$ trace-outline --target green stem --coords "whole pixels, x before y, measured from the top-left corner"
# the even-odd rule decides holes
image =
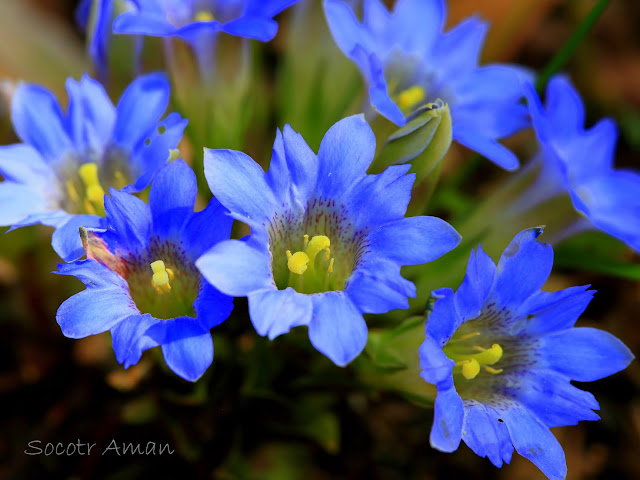
[[[610,2],[610,0],[599,0],[586,17],[577,27],[567,42],[551,60],[537,78],[536,85],[537,92],[542,92],[551,77],[561,69],[570,58],[580,43],[597,21]]]

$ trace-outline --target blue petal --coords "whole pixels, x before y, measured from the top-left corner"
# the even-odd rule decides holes
[[[222,25],[221,30],[231,35],[249,38],[265,42],[269,41],[274,38],[278,30],[278,26],[277,22],[269,18],[251,17],[241,17]]]
[[[427,382],[437,386],[442,385],[450,389],[453,381],[452,372],[455,362],[447,357],[442,349],[442,344],[428,334],[419,351],[421,371],[421,377]]]
[[[14,144],[12,145],[0,146],[0,173],[5,180],[23,184],[49,186],[56,181],[55,173],[44,160],[37,150],[31,146],[26,144]]]
[[[461,398],[457,393],[454,387],[443,390],[439,389],[435,400],[434,409],[434,420],[430,435],[430,443],[433,448],[445,452],[454,452],[458,447],[462,437],[462,432],[464,412],[464,406]]]
[[[158,128],[151,131],[148,138],[149,142],[143,142],[136,147],[131,155],[131,167],[133,178],[137,178],[132,189],[134,191],[140,191],[146,188],[156,172],[158,170],[168,163],[170,155],[170,150],[177,148],[179,143],[182,138],[188,120],[183,118],[177,113],[170,113],[167,117],[158,123]]]
[[[390,13],[382,2],[381,0],[365,0],[363,8],[364,12],[364,23],[368,29],[377,34],[383,34],[388,28],[391,21],[391,17]]]
[[[195,264],[205,278],[214,286],[227,295],[240,296],[246,296],[255,291],[267,288],[273,288],[274,284],[270,266],[270,257],[268,253],[254,248],[246,242],[237,240],[230,240],[219,243],[197,260]]]
[[[117,117],[113,133],[113,140],[115,144],[129,151],[133,150],[138,143],[143,141],[149,136],[166,109],[169,101],[170,87],[166,74],[162,73],[152,73],[137,78],[124,91],[116,107]]]
[[[562,141],[556,141],[552,143],[553,148],[566,167],[569,181],[573,185],[579,185],[589,180],[610,172],[613,168],[615,148],[617,143],[618,131],[615,121],[606,118],[601,120],[589,130]],[[584,158],[579,162],[572,161],[574,158]]]
[[[248,0],[246,2],[245,13],[253,16],[272,17],[276,15],[290,6],[296,3],[299,0]]]
[[[495,466],[499,468],[505,463],[509,463],[511,459],[513,451],[513,446],[506,426],[503,422],[499,422],[497,413],[483,404],[474,400],[468,399],[464,401],[465,413],[462,431],[462,438],[467,445],[480,457],[487,457]]]
[[[415,174],[405,174],[412,166],[408,164],[388,167],[380,175],[366,175],[343,196],[348,211],[351,215],[351,222],[357,229],[363,229],[392,222],[403,218],[410,200],[412,187],[415,180]]]
[[[431,292],[431,299],[435,301],[427,320],[426,331],[427,336],[433,338],[440,348],[444,347],[460,326],[466,319],[459,314],[456,303],[456,296],[450,288],[441,288]]]
[[[48,209],[47,203],[37,186],[24,185],[10,181],[0,182],[0,205],[2,205],[2,209],[0,213],[0,225],[7,226],[11,225],[25,219],[31,215],[44,212]]]
[[[436,217],[410,217],[378,227],[369,234],[368,239],[371,249],[375,254],[382,255],[403,265],[412,265],[430,262],[438,258],[453,249],[459,244],[461,237],[448,223]]]
[[[182,241],[189,256],[195,261],[215,244],[222,241],[230,238],[233,219],[226,208],[222,206],[216,198],[212,198],[206,208],[199,212],[192,214],[184,226],[182,234]]]
[[[344,292],[328,292],[313,296],[313,314],[309,329],[309,337],[312,344],[319,352],[325,355],[338,366],[344,366],[353,360],[365,347],[367,340],[367,327],[362,315]]]
[[[141,357],[143,352],[160,344],[144,334],[151,326],[162,321],[155,318],[148,314],[129,316],[111,329],[112,344],[117,361],[126,369],[133,365],[137,364]]]
[[[198,295],[192,306],[195,311],[199,322],[204,329],[210,329],[223,323],[229,316],[233,309],[233,297],[224,294],[205,281],[201,281]]]
[[[204,148],[204,167],[206,179],[213,194],[225,207],[229,209],[233,217],[250,224],[269,222],[276,210],[276,200],[267,183],[265,173],[260,166],[244,153],[230,150],[212,150]]]
[[[338,0],[325,0],[323,4],[327,22],[335,42],[345,55],[351,56],[352,52],[357,45],[361,45],[369,50],[373,48],[375,44],[371,34],[360,24],[352,9],[345,2]]]
[[[379,113],[399,127],[406,125],[406,118],[398,106],[390,97],[386,80],[384,73],[384,68],[379,58],[373,53],[368,55],[358,46],[353,53],[360,61],[363,65],[367,65],[367,73],[365,74],[369,79],[370,86],[368,91],[372,107]]]
[[[482,249],[479,244],[477,254],[472,250],[469,260],[464,280],[456,292],[455,297],[456,309],[460,316],[465,320],[473,319],[478,317],[485,302],[489,294],[494,281],[496,267],[493,261]]]
[[[68,117],[69,132],[77,152],[83,152],[87,150],[99,153],[103,152],[111,137],[116,119],[115,109],[108,96],[101,84],[85,75],[77,82],[71,78],[67,80],[66,85],[69,98]]]
[[[487,23],[475,17],[471,17],[462,21],[445,34],[439,37],[432,51],[434,67],[446,70],[446,76],[453,79],[464,78],[477,68],[479,57],[488,29]]]
[[[523,303],[518,310],[518,315],[524,318],[521,332],[531,335],[543,334],[567,329],[573,327],[576,321],[583,312],[591,300],[595,291],[586,289],[590,286],[578,286],[554,292],[547,292],[541,291],[536,293]]]
[[[101,76],[101,78],[106,78],[108,71],[108,61],[109,59],[108,42],[111,35],[112,25],[112,21],[114,13],[114,0],[104,0],[96,3],[96,19],[88,46],[88,52]]]
[[[74,215],[69,217],[68,220],[58,226],[52,236],[52,246],[54,250],[63,260],[68,261],[76,260],[85,254],[79,235],[79,227],[94,228],[106,228],[106,222],[104,218],[93,215]]]
[[[110,270],[95,260],[88,259],[69,263],[58,264],[58,270],[51,273],[56,274],[74,276],[80,280],[85,286],[95,288],[110,288],[114,286],[119,286],[126,289],[127,285],[123,278],[116,273]]]
[[[425,53],[429,51],[435,40],[441,33],[443,28],[446,14],[446,7],[443,0],[397,0],[392,15],[392,21],[390,28],[395,34],[395,43],[401,45],[404,51]]]
[[[485,135],[481,132],[457,128],[454,127],[453,136],[456,141],[466,147],[482,155],[504,169],[510,171],[516,170],[519,166],[519,160],[511,151],[493,139]]]
[[[200,378],[211,364],[213,360],[214,351],[212,338],[209,330],[203,330],[196,320],[190,317],[181,317],[165,320],[150,327],[146,334],[161,346],[166,364],[176,374],[186,380],[194,382]]]
[[[107,222],[111,231],[115,231],[123,243],[127,245],[129,249],[133,250],[146,248],[152,231],[152,220],[149,205],[140,199],[130,194],[118,191],[112,188],[109,192],[109,196],[105,196],[105,209]]]
[[[554,134],[558,137],[568,137],[583,129],[585,121],[584,105],[580,96],[567,77],[563,75],[555,75],[549,82],[546,91],[546,103],[548,115]]]
[[[365,259],[360,261],[357,268],[348,279],[344,289],[359,310],[364,313],[385,313],[394,309],[405,309],[409,307],[408,297],[416,297],[416,289],[413,283],[403,278],[400,273],[400,265],[383,257],[369,256]]]
[[[306,208],[308,201],[312,195],[316,184],[318,168],[318,162],[316,156],[306,143],[300,134],[296,132],[287,124],[284,129],[284,136],[278,131],[274,142],[272,159],[266,177],[267,182],[279,203],[293,207],[297,210],[303,212]]]
[[[515,449],[519,454],[533,463],[551,480],[565,480],[567,472],[565,457],[562,448],[549,429],[537,418],[524,407],[518,405],[514,405],[509,408],[504,409],[501,413],[508,430]]]
[[[546,281],[551,271],[553,260],[553,250],[551,246],[536,240],[542,232],[542,228],[532,228],[523,231],[516,235],[509,245],[504,251],[497,267],[492,296],[503,307],[518,306],[539,290]]]
[[[49,162],[55,162],[61,159],[63,155],[71,149],[72,145],[67,133],[59,104],[51,92],[39,86],[26,84],[20,84],[13,95],[11,106],[11,116],[14,129],[22,141],[31,145]]]
[[[568,378],[551,370],[529,370],[523,375],[505,373],[501,381],[506,385],[514,387],[511,395],[516,396],[517,400],[528,408],[549,428],[571,425],[575,425],[581,420],[598,420],[599,416],[592,411],[599,409],[598,403],[592,394],[581,390],[571,385]],[[512,391],[508,388],[507,393]]]
[[[362,115],[355,115],[339,121],[328,130],[321,143],[318,155],[319,167],[316,194],[321,197],[328,198],[338,197],[364,175],[373,159],[376,141],[374,134]]]
[[[176,34],[177,28],[161,15],[146,14],[133,11],[121,13],[113,22],[113,32],[119,34],[134,34],[156,36],[170,36]]]
[[[254,292],[249,295],[249,311],[252,322],[257,333],[262,336],[268,336],[271,341],[278,336],[289,332],[292,327],[307,325],[311,322],[311,317],[313,308],[311,296],[299,293],[291,288],[283,290],[276,290],[272,288]]]
[[[172,162],[160,170],[155,177],[149,192],[149,206],[152,217],[154,234],[164,239],[174,237],[180,234],[185,224],[193,213],[197,192],[197,186],[195,172],[181,159]]]
[[[56,319],[62,330],[63,334],[69,338],[80,338],[104,332],[116,326],[119,322],[132,315],[138,315],[139,311],[128,293],[128,287],[125,280],[104,266],[92,260],[77,263],[79,275],[84,281],[89,276],[97,277],[104,276],[103,280],[96,281],[96,283],[87,283],[87,289],[74,295],[61,304],[57,312]],[[74,275],[74,265],[60,269],[58,273],[66,275]]]
[[[539,340],[541,344],[537,352],[550,368],[574,380],[585,382],[598,380],[623,370],[634,358],[629,349],[618,339],[607,332],[591,328],[573,328],[556,333],[543,336]]]

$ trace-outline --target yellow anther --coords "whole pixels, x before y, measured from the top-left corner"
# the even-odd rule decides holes
[[[180,150],[178,149],[171,149],[170,148],[168,161],[170,162],[180,158],[181,154]]]
[[[334,258],[331,258],[329,266],[327,271],[329,272],[327,273],[331,273],[333,272]]]
[[[326,248],[325,250],[324,261],[329,261],[331,257],[330,254],[330,248]]]
[[[398,94],[396,98],[396,102],[400,109],[404,111],[408,110],[412,110],[421,102],[426,98],[426,93],[425,89],[418,85],[414,85],[405,90]]]
[[[311,266],[313,266],[317,254],[326,249],[329,249],[330,245],[330,239],[326,236],[322,235],[318,235],[311,238],[311,239],[306,247],[306,252],[309,258]]]
[[[304,237],[304,245],[305,251],[307,247],[309,242],[309,235],[305,234]]]
[[[199,22],[206,22],[215,20],[215,19],[214,15],[210,12],[205,10],[202,10],[195,13],[194,17],[194,21]]]
[[[498,374],[502,372],[504,370],[502,369],[495,369],[491,367],[486,366],[485,365],[484,370],[491,374]]]
[[[297,252],[293,254],[289,251],[287,251],[288,265],[289,270],[294,273],[301,275],[306,271],[310,262],[310,258],[306,253],[302,252]]]
[[[103,189],[100,185],[93,184],[87,187],[86,191],[86,195],[87,199],[91,202],[98,203],[102,203],[104,198],[105,193]]]
[[[502,347],[498,344],[493,344],[490,349],[483,349],[480,353],[471,355],[471,357],[476,360],[483,365],[492,365],[499,361],[503,355],[503,351]],[[479,347],[480,349],[483,347]]]
[[[170,281],[173,277],[173,273],[170,269],[166,269],[164,262],[162,260],[158,260],[151,263],[150,265],[153,272],[153,276],[151,282],[154,287],[156,287],[156,291],[160,294],[167,292],[171,290]]]
[[[93,163],[86,163],[79,166],[78,172],[84,184],[88,187],[92,185],[98,185],[100,184],[98,176],[98,168],[97,164]]]
[[[463,376],[467,379],[472,379],[476,377],[480,371],[480,365],[478,361],[474,359],[461,362]]]

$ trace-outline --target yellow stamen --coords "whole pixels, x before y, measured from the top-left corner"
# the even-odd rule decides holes
[[[425,89],[418,85],[414,85],[403,91],[398,94],[396,98],[396,102],[400,109],[404,111],[409,111],[413,110],[426,98],[426,94]]]
[[[310,261],[310,265],[313,266],[317,254],[324,250],[329,249],[330,245],[330,239],[326,236],[322,235],[318,235],[311,238],[311,239],[306,247],[306,252],[308,256]]]
[[[94,163],[86,163],[79,166],[78,173],[85,186],[85,195],[86,199],[84,203],[86,210],[90,213],[95,213],[96,209],[95,206],[99,206],[100,211],[103,207],[104,195],[105,193],[100,183],[98,175],[98,166]],[[97,205],[88,205],[89,202]]]
[[[215,20],[215,19],[214,15],[210,12],[205,10],[202,10],[195,13],[194,17],[194,21],[199,22],[206,22]]]
[[[503,351],[502,347],[498,344],[493,344],[490,349],[483,349],[480,353],[472,355],[471,357],[477,360],[480,364],[485,365],[492,365],[499,361],[503,355]]]
[[[310,262],[310,258],[306,253],[302,252],[297,252],[292,254],[288,249],[286,253],[288,260],[288,267],[291,272],[301,275],[306,271]]]
[[[334,259],[335,258],[331,258],[329,266],[327,271],[329,272],[327,273],[333,273]]]
[[[480,371],[480,365],[478,361],[474,359],[473,359],[462,362],[462,373],[465,378],[470,380],[476,377]]]
[[[491,367],[486,366],[485,365],[484,370],[491,374],[498,374],[502,372],[504,370],[502,369],[495,369]]]
[[[157,293],[162,294],[171,290],[170,280],[172,280],[174,276],[173,272],[169,269],[166,268],[164,263],[162,260],[158,260],[151,263],[150,265],[153,272],[151,283],[156,289]]]

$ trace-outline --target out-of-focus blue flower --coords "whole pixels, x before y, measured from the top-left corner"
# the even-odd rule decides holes
[[[194,46],[198,45],[202,37],[221,32],[236,36],[245,37],[267,42],[277,34],[278,24],[272,18],[298,0],[131,0],[135,7],[132,11],[124,13],[117,17],[113,26],[115,33],[135,34],[166,37],[173,36],[179,37]]]
[[[497,64],[478,66],[479,56],[488,26],[476,17],[469,18],[446,33],[442,32],[446,15],[444,0],[398,0],[392,12],[388,11],[380,0],[365,0],[363,24],[359,22],[353,11],[345,2],[338,0],[325,0],[324,4],[327,20],[337,45],[360,69],[368,85],[371,104],[381,114],[400,127],[417,107],[439,98],[450,105],[453,125],[453,138],[461,144],[483,155],[505,169],[512,170],[519,166],[517,157],[497,141],[529,125],[526,107],[518,102],[524,95],[519,78],[529,74],[517,67]]]
[[[250,316],[257,332],[272,339],[296,326],[308,325],[310,340],[314,347],[338,365],[344,366],[361,352],[367,342],[367,328],[362,313],[381,313],[408,306],[407,296],[415,296],[415,286],[400,275],[401,266],[430,262],[454,248],[461,240],[456,231],[443,220],[433,217],[404,218],[415,176],[407,173],[409,165],[390,167],[379,175],[366,175],[375,152],[375,136],[361,115],[340,120],[325,134],[317,156],[308,146],[302,137],[288,125],[276,136],[270,168],[267,173],[249,157],[240,152],[227,150],[205,150],[205,174],[213,194],[230,210],[232,216],[250,225],[251,235],[242,240],[220,242],[195,263],[212,285],[228,295],[248,297]]]
[[[571,385],[570,380],[585,382],[601,379],[624,369],[634,357],[617,338],[606,332],[591,328],[574,328],[574,324],[594,295],[587,286],[570,288],[555,292],[540,291],[551,271],[554,256],[551,246],[536,240],[542,229],[534,228],[519,233],[505,250],[497,267],[479,246],[477,253],[472,252],[464,281],[455,293],[450,289],[437,289],[432,295],[437,299],[426,324],[426,339],[420,350],[422,378],[438,387],[430,443],[437,449],[449,452],[457,449],[461,439],[479,456],[488,457],[497,467],[510,462],[514,447],[519,454],[533,462],[549,479],[564,479],[566,475],[564,451],[548,428],[577,424],[580,420],[599,420],[593,410],[600,407],[592,395]]]
[[[139,361],[143,351],[161,345],[166,364],[178,375],[187,380],[196,381],[205,371],[213,360],[213,345],[210,329],[222,323],[229,315],[233,307],[233,298],[221,293],[204,280],[194,265],[195,260],[216,243],[229,238],[233,219],[215,198],[204,210],[194,214],[193,209],[197,194],[196,177],[188,164],[178,159],[159,171],[151,185],[148,205],[133,195],[111,189],[110,197],[105,195],[106,229],[83,231],[83,242],[88,259],[59,265],[57,273],[75,276],[86,285],[86,289],[65,301],[58,310],[57,319],[64,335],[70,338],[81,338],[110,330],[117,360],[127,368]]]
[[[557,76],[551,79],[546,91],[546,109],[542,104],[532,85],[528,85],[527,95],[534,127],[541,146],[540,151],[533,161],[541,167],[541,174],[533,187],[523,195],[523,201],[529,204],[539,202],[558,194],[568,193],[576,210],[586,217],[579,224],[573,227],[573,232],[596,227],[640,252],[640,176],[638,172],[614,168],[614,155],[617,138],[617,127],[612,119],[602,119],[590,129],[584,129],[585,117],[584,106],[580,96],[565,76]]]
[[[76,10],[75,18],[77,23],[87,34],[89,38],[87,44],[87,51],[95,66],[101,78],[105,78],[108,70],[108,50],[109,42],[112,32],[112,20],[114,13],[114,0],[82,0]]]
[[[52,93],[39,86],[24,83],[16,89],[12,100],[11,113],[14,129],[23,143],[0,147],[0,172],[6,180],[0,184],[0,225],[11,225],[15,228],[37,224],[55,227],[52,239],[52,247],[66,261],[82,256],[82,248],[77,234],[79,226],[105,227],[103,199],[105,189],[112,187],[129,191],[139,191],[147,187],[157,169],[166,164],[181,138],[187,121],[174,112],[160,120],[168,105],[170,88],[165,74],[154,73],[138,78],[125,91],[115,107],[100,84],[85,75],[80,81],[67,80],[69,106],[65,115]]]

